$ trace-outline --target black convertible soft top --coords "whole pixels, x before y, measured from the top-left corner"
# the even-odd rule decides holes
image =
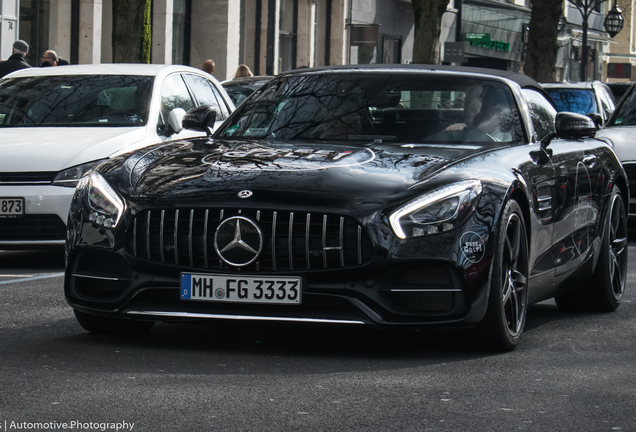
[[[377,70],[381,69],[384,70],[393,68],[398,69],[426,70],[431,71],[446,71],[474,73],[503,77],[515,82],[522,88],[531,88],[542,93],[550,102],[551,100],[541,85],[530,77],[516,72],[493,69],[474,67],[461,66],[441,65],[405,64],[366,64],[362,65],[347,65],[329,66],[314,68],[304,68],[283,72],[281,75],[306,72],[314,72],[334,70]]]

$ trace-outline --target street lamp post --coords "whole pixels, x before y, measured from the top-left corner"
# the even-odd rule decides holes
[[[573,5],[578,9],[582,17],[582,45],[581,58],[580,81],[587,81],[587,68],[589,53],[587,44],[588,34],[588,21],[593,11],[608,0],[570,0]],[[604,23],[604,27],[609,36],[613,37],[621,31],[624,22],[621,10],[615,5],[605,18]]]

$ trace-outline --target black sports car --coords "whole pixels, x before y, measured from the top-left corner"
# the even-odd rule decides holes
[[[594,137],[597,128],[590,118],[574,113],[557,113],[541,87],[530,78],[512,73],[440,66],[380,65],[376,67],[336,67],[290,72],[271,80],[209,137],[169,142],[111,159],[85,176],[76,189],[69,217],[65,295],[82,327],[93,332],[147,331],[155,321],[244,320],[381,326],[394,328],[457,325],[471,327],[491,349],[513,350],[521,338],[529,304],[554,297],[561,308],[610,311],[618,307],[625,287],[627,256],[626,211],[629,193],[626,176],[612,149]],[[206,131],[215,120],[215,111],[201,106],[184,117],[184,127]]]

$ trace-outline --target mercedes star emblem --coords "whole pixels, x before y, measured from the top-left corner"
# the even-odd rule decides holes
[[[252,196],[253,194],[253,192],[249,190],[243,190],[239,192],[238,195],[239,198],[248,198]]]
[[[222,221],[218,226],[215,233],[214,242],[215,249],[220,259],[224,262],[232,266],[241,267],[249,265],[257,260],[262,250],[263,242],[263,237],[259,228],[254,222],[247,218],[242,216],[235,216]]]

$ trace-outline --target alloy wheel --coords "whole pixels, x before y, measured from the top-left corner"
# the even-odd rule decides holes
[[[528,265],[526,240],[523,229],[522,222],[518,215],[514,213],[510,215],[506,229],[506,234],[502,259],[503,282],[502,293],[502,303],[509,334],[514,337],[520,334],[523,329],[525,319],[527,304],[527,285]]]

